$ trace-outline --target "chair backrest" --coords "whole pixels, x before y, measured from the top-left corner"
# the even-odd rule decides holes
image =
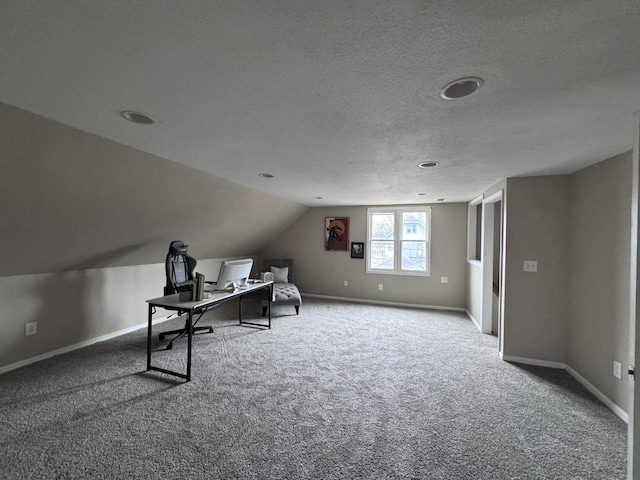
[[[181,241],[171,241],[165,262],[166,284],[164,290],[164,295],[170,295],[178,292],[178,287],[184,285],[193,280],[195,268],[197,261],[192,257],[187,254],[188,246]]]
[[[283,267],[288,267],[288,283],[295,283],[293,260],[291,259],[263,259],[263,271],[269,273],[271,266],[282,268]]]

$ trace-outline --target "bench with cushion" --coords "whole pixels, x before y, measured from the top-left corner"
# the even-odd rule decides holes
[[[294,305],[297,314],[299,314],[299,309],[302,302],[300,293],[294,282],[293,260],[289,259],[270,259],[263,262],[263,271],[268,272],[272,272],[274,276],[274,285],[272,301],[274,305]],[[263,305],[262,316],[266,315],[268,304],[266,301]]]

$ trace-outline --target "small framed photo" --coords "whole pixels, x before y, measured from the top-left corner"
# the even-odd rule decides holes
[[[357,258],[361,259],[364,258],[364,243],[362,242],[351,242],[351,258]]]

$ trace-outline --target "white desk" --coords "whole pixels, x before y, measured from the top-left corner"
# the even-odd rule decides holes
[[[193,333],[193,314],[197,311],[211,307],[238,297],[239,308],[238,312],[239,320],[239,325],[271,329],[271,303],[273,295],[273,281],[260,283],[251,283],[244,287],[238,288],[233,292],[215,291],[211,293],[212,297],[198,301],[180,301],[178,293],[171,295],[148,300],[148,327],[147,350],[147,371],[152,370],[183,378],[188,382],[191,378],[192,339]],[[180,314],[187,314],[187,369],[186,374],[153,366],[151,362],[152,326],[152,315],[154,306],[167,310],[176,311]],[[267,324],[242,321],[242,297],[250,293],[263,290],[268,290],[269,312]]]

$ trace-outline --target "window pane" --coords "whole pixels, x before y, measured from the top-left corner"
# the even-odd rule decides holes
[[[371,269],[394,270],[394,241],[371,241],[370,267]]]
[[[394,213],[373,213],[371,216],[371,240],[394,240]]]
[[[414,212],[403,212],[403,240],[426,240],[426,212],[422,211],[416,211]]]
[[[411,271],[426,271],[426,242],[420,241],[402,241],[402,260],[401,269]]]
[[[422,206],[414,210],[412,206],[408,210],[396,209],[367,209],[367,217],[368,221],[367,230],[367,250],[366,271],[370,273],[376,272],[403,275],[428,275],[430,268],[430,226],[431,211],[430,207]]]

